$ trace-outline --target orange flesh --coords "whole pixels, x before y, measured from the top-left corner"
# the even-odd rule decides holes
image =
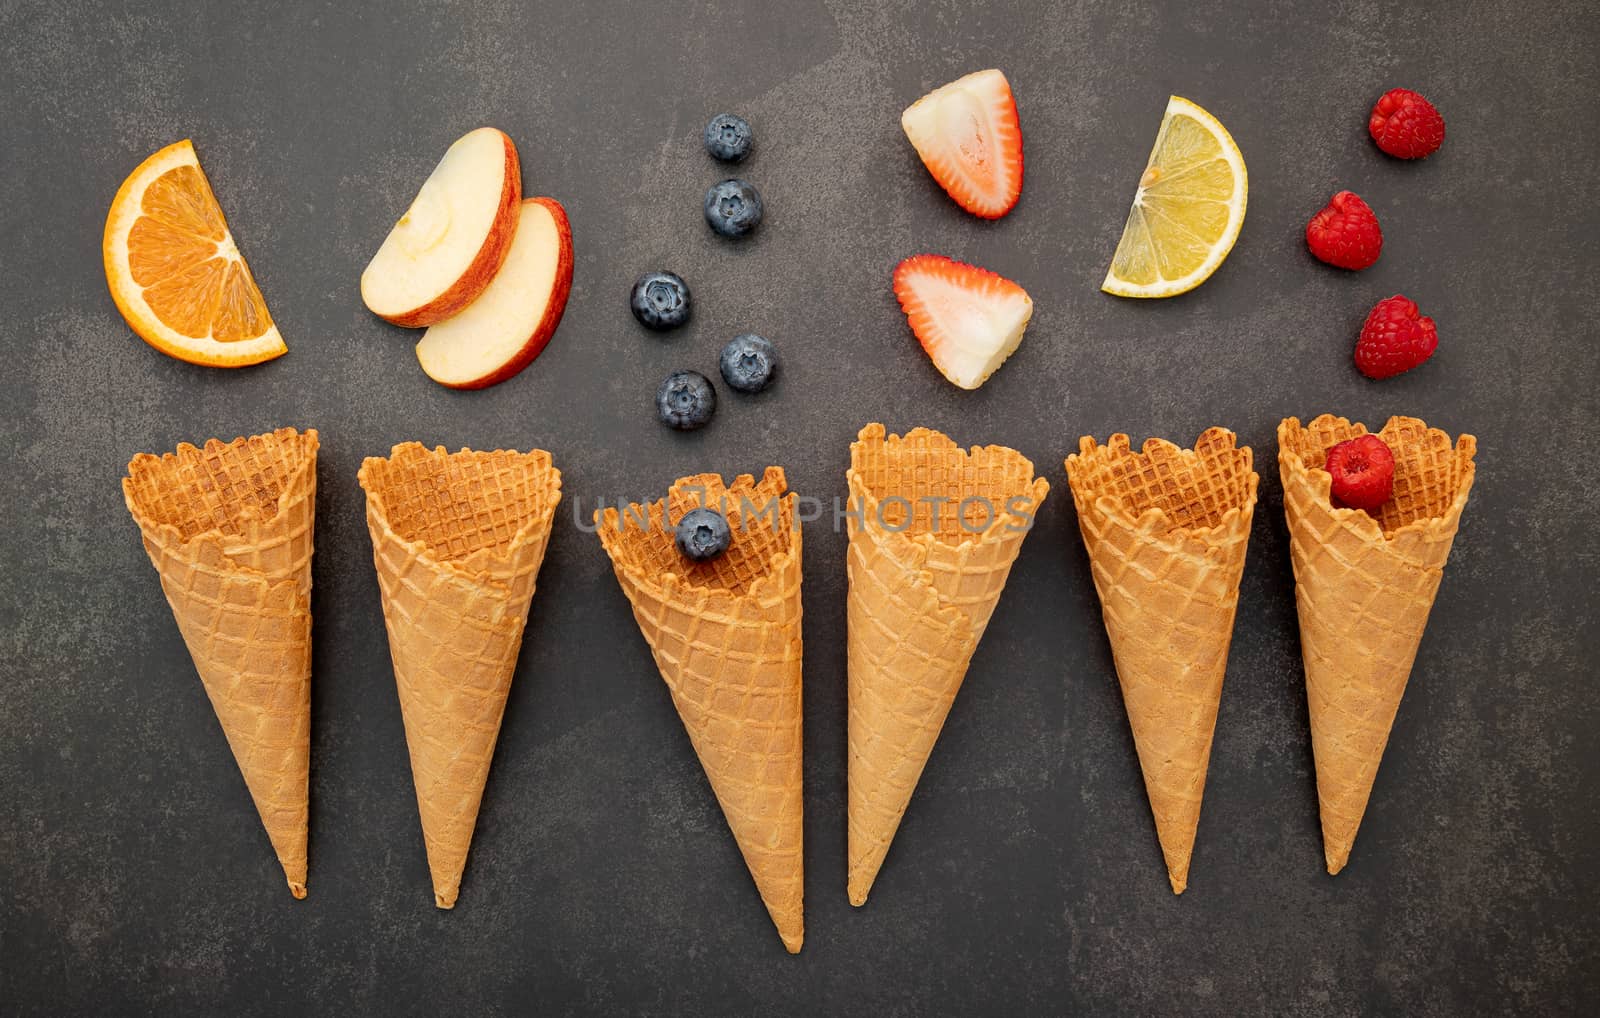
[[[229,231],[206,178],[196,166],[180,166],[151,182],[142,199],[141,215],[128,233],[128,260],[133,281],[144,289],[144,299],[156,316],[169,327],[186,336],[232,342],[256,338],[271,328],[271,319],[262,296],[242,259],[220,253]]]

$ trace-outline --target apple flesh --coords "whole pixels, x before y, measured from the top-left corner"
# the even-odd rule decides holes
[[[507,256],[517,226],[521,196],[520,162],[514,143],[504,132],[486,127],[472,131],[452,144],[361,275],[362,300],[371,311],[397,326],[422,327],[446,320],[470,304],[488,287]]]
[[[455,316],[429,328],[415,348],[419,362],[427,376],[450,388],[473,389],[494,385],[519,373],[543,351],[561,321],[571,288],[574,258],[569,220],[562,206],[554,198],[534,197],[522,202],[513,242],[503,266],[478,299]]]

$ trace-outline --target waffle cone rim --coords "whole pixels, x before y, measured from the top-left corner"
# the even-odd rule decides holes
[[[321,439],[316,428],[301,430],[287,426],[253,435],[240,436],[226,442],[214,437],[197,446],[189,442],[181,442],[171,451],[159,454],[140,452],[131,457],[122,481],[125,504],[141,530],[162,546],[171,549],[181,549],[190,554],[202,545],[214,544],[224,548],[250,545],[259,542],[259,529],[284,516],[291,502],[300,495],[298,482],[306,471],[314,472]],[[138,472],[164,468],[190,454],[228,451],[260,438],[279,439],[287,448],[292,442],[299,445],[300,461],[286,478],[270,516],[248,507],[236,517],[241,525],[239,534],[228,534],[215,525],[184,539],[176,525],[153,517],[134,495],[134,478]]]
[[[852,504],[859,504],[861,516],[857,532],[874,534],[883,542],[900,542],[924,549],[920,560],[926,561],[928,550],[940,545],[957,554],[997,538],[1002,528],[1009,528],[1013,521],[1033,518],[1049,493],[1049,481],[1039,474],[1029,458],[1014,448],[995,444],[963,447],[941,431],[923,426],[914,427],[902,435],[890,434],[882,423],[874,422],[863,426],[851,448],[851,464],[846,473],[848,493]],[[987,454],[1014,458],[1024,464],[1031,475],[1031,480],[1019,494],[1031,495],[1034,513],[1027,516],[1012,511],[1008,506],[997,508],[987,526],[955,543],[945,541],[932,531],[912,532],[909,527],[896,531],[883,524],[878,509],[882,501],[873,491],[854,462],[856,447],[869,442],[882,442],[886,452],[918,439],[930,439],[943,451],[966,458]]]
[[[1284,488],[1288,489],[1291,484],[1308,489],[1319,506],[1339,522],[1370,542],[1390,546],[1412,535],[1421,536],[1432,530],[1453,529],[1465,506],[1475,477],[1476,436],[1466,433],[1459,434],[1453,444],[1447,431],[1428,426],[1423,419],[1402,415],[1390,415],[1378,431],[1373,432],[1363,423],[1324,412],[1303,426],[1296,416],[1283,417],[1277,428],[1278,456]],[[1321,467],[1306,463],[1303,456],[1286,445],[1285,436],[1295,431],[1310,431],[1323,423],[1359,429],[1358,434],[1374,434],[1382,439],[1392,424],[1413,420],[1424,427],[1426,437],[1438,435],[1455,456],[1464,460],[1457,489],[1451,501],[1436,515],[1416,519],[1386,534],[1375,517],[1361,509],[1334,506],[1331,500],[1331,475]]]
[[[1247,527],[1258,502],[1260,474],[1255,468],[1253,450],[1249,445],[1239,445],[1236,432],[1221,426],[1212,426],[1202,430],[1191,445],[1186,447],[1156,436],[1147,437],[1135,453],[1129,435],[1122,432],[1112,433],[1105,445],[1099,445],[1093,435],[1080,437],[1078,452],[1070,454],[1063,463],[1076,499],[1110,519],[1121,523],[1142,536],[1178,541],[1191,540],[1210,547],[1242,524]],[[1212,431],[1225,433],[1233,451],[1242,454],[1249,478],[1244,499],[1224,512],[1217,523],[1207,527],[1170,523],[1168,514],[1160,506],[1150,506],[1135,517],[1113,496],[1101,493],[1084,479],[1082,488],[1074,479],[1074,461],[1087,462],[1091,457],[1111,459],[1148,456],[1152,448],[1168,447],[1192,461],[1198,458],[1195,447]]]
[[[681,476],[669,484],[668,493],[652,501],[597,509],[593,517],[603,547],[616,570],[647,594],[666,603],[683,604],[702,599],[701,612],[729,621],[738,619],[737,605],[745,602],[766,606],[787,596],[781,580],[791,560],[798,564],[801,551],[797,540],[786,550],[774,552],[766,561],[761,575],[755,578],[746,590],[738,594],[724,586],[698,583],[684,573],[669,569],[652,573],[635,567],[631,555],[619,558],[614,549],[629,534],[646,532],[638,523],[638,511],[651,520],[650,509],[659,506],[663,519],[668,519],[670,492],[680,486],[714,476],[727,492],[770,493],[767,501],[778,500],[780,518],[788,517],[797,536],[801,527],[794,513],[799,494],[788,489],[786,473],[782,466],[768,465],[759,481],[750,473],[738,474],[730,485],[719,473],[711,472]]]
[[[411,555],[435,567],[473,581],[507,585],[485,574],[511,570],[521,549],[552,528],[555,512],[563,493],[561,473],[549,451],[535,447],[525,452],[513,449],[476,450],[464,446],[452,454],[441,444],[429,448],[416,440],[393,445],[387,457],[365,457],[356,479],[365,493],[368,516]],[[414,453],[429,457],[449,458],[464,455],[491,457],[506,455],[531,460],[535,466],[548,472],[550,479],[543,504],[526,518],[508,540],[501,544],[482,548],[463,558],[455,559],[441,558],[426,540],[405,538],[390,522],[385,496],[391,488],[380,480],[375,465],[392,463],[399,455]],[[491,563],[496,563],[502,568],[491,571]]]

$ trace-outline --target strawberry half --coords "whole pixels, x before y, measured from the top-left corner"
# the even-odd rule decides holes
[[[894,273],[894,291],[914,334],[939,371],[956,386],[970,390],[978,388],[1017,349],[1034,308],[1028,294],[1015,283],[985,269],[937,255],[920,254],[900,262]]]
[[[1009,83],[1002,71],[992,69],[971,73],[924,96],[902,113],[901,125],[928,170],[949,195],[965,210],[982,218],[997,219],[1010,211],[1019,199],[1023,178],[1023,145],[1016,106]]]

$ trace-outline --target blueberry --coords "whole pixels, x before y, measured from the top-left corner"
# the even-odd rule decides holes
[[[632,289],[630,303],[633,315],[644,326],[659,331],[671,329],[684,324],[690,316],[690,293],[683,279],[672,272],[650,272],[640,277]]]
[[[676,528],[675,543],[680,553],[693,561],[702,562],[713,560],[723,554],[731,544],[731,530],[725,517],[718,511],[706,508],[698,508],[690,511],[681,518]]]
[[[671,427],[680,430],[696,430],[709,422],[716,409],[716,393],[710,382],[697,371],[675,371],[663,381],[656,394],[657,413],[661,421]]]
[[[779,364],[775,348],[771,342],[758,335],[741,333],[723,347],[719,359],[720,372],[726,383],[733,389],[746,393],[760,392],[770,384],[776,374]]]
[[[749,123],[735,115],[723,113],[713,117],[704,130],[704,144],[709,154],[715,159],[730,162],[739,162],[745,159],[752,147],[753,135]]]
[[[704,214],[709,225],[719,234],[729,237],[742,237],[756,228],[762,220],[763,208],[761,195],[749,182],[739,179],[727,179],[716,184],[707,191],[704,202]]]

